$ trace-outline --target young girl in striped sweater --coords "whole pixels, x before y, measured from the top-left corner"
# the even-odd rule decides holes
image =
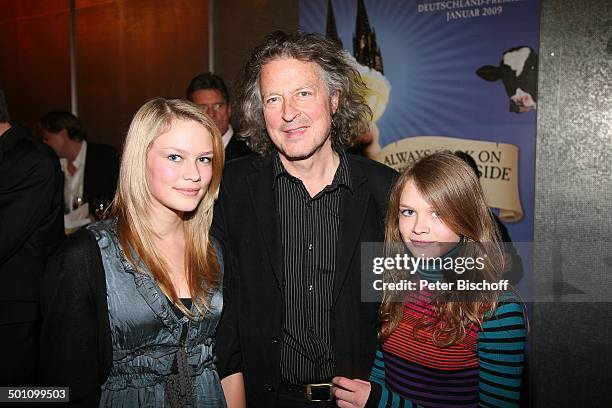
[[[397,244],[413,256],[434,260],[438,258],[455,261],[454,270],[435,262],[422,262],[413,275],[401,269],[385,271],[385,280],[395,282],[404,279],[425,283],[423,291],[385,292],[380,311],[379,346],[369,381],[339,377],[333,378],[336,401],[339,407],[513,407],[519,406],[526,332],[526,320],[522,303],[510,291],[490,290],[457,290],[459,281],[499,283],[504,261],[496,226],[486,205],[479,181],[472,169],[461,159],[449,152],[439,152],[422,159],[400,176],[392,191],[386,222],[385,248],[389,255]],[[457,261],[461,258],[475,260],[474,264],[482,267],[459,271]],[[448,290],[429,290],[438,284],[446,283]]]

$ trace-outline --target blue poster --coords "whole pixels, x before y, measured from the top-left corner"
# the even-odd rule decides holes
[[[300,31],[325,34],[338,39],[354,60],[371,91],[368,102],[374,113],[373,131],[366,140],[366,154],[399,170],[423,155],[441,148],[466,151],[475,159],[482,174],[481,181],[489,204],[505,223],[514,242],[531,242],[533,237],[534,182],[537,98],[537,66],[539,35],[539,0],[450,0],[446,1],[378,0],[300,0]]]

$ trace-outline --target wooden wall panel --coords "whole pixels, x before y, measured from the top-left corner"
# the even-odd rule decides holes
[[[235,95],[234,84],[244,64],[255,46],[261,43],[265,35],[275,30],[283,30],[289,32],[296,31],[298,27],[298,0],[215,0],[214,44],[215,48],[215,73],[223,77],[230,90],[230,95]]]
[[[70,110],[69,0],[32,0],[30,1],[2,1],[0,11],[0,86],[4,91],[12,121],[34,127],[42,115],[49,110],[60,108]]]
[[[146,101],[154,96],[182,97],[190,79],[196,74],[208,70],[208,1],[198,0],[123,0],[105,1],[83,0],[76,3],[77,26],[77,58],[79,115],[86,125],[92,140],[102,141],[120,147],[134,112]]]

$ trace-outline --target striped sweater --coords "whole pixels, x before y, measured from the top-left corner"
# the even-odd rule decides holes
[[[413,329],[419,318],[433,314],[429,301],[432,296],[425,293],[405,304],[401,323],[377,352],[370,378],[372,390],[366,407],[517,407],[519,402],[526,332],[526,328],[522,305],[509,295],[502,296],[494,313],[487,316],[481,327],[471,327],[461,342],[445,348],[436,346],[432,341],[431,328],[418,329],[416,340]]]

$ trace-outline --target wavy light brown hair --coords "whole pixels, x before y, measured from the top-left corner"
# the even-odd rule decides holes
[[[500,246],[497,227],[489,209],[485,202],[484,195],[477,176],[468,164],[451,152],[443,151],[423,158],[402,173],[392,189],[386,219],[385,244],[390,252],[394,244],[403,242],[399,229],[400,197],[407,183],[413,182],[425,200],[440,216],[445,225],[462,238],[461,256],[474,258],[483,257],[485,266],[483,270],[466,271],[462,279],[497,281],[503,267],[503,253]],[[454,291],[448,291],[438,295],[433,305],[437,315],[432,319],[422,319],[415,329],[414,336],[419,329],[427,326],[432,327],[434,343],[442,347],[454,344],[462,339],[471,325],[481,325],[485,312],[496,309],[498,294],[490,292],[475,293],[468,299]],[[380,310],[379,338],[383,341],[387,339],[399,324],[403,315],[405,298],[399,298],[396,293],[386,292]],[[399,276],[397,271],[389,271],[385,279],[394,281],[407,277]]]
[[[128,131],[123,150],[117,191],[110,210],[110,215],[116,217],[119,242],[128,260],[141,273],[148,273],[139,267],[141,260],[167,297],[184,313],[191,318],[195,317],[180,301],[168,273],[167,264],[158,253],[154,240],[155,234],[152,220],[149,215],[153,199],[148,183],[146,166],[148,153],[154,141],[162,134],[170,130],[174,122],[178,120],[197,122],[203,126],[211,136],[213,148],[212,169],[212,178],[205,195],[195,210],[183,214],[185,241],[185,264],[187,280],[193,301],[200,313],[205,313],[209,308],[209,292],[219,287],[221,278],[220,267],[209,236],[213,213],[213,206],[218,194],[224,162],[224,151],[220,133],[213,121],[194,104],[185,100],[157,98],[146,102],[134,116]]]
[[[239,131],[243,139],[252,150],[264,156],[273,151],[274,147],[267,133],[263,112],[263,107],[259,81],[262,68],[269,61],[285,58],[292,58],[305,62],[314,62],[320,67],[322,78],[327,85],[330,102],[333,95],[339,94],[338,108],[332,116],[332,125],[331,136],[332,146],[337,150],[352,146],[358,136],[368,131],[372,113],[364,98],[367,88],[360,75],[353,67],[348,54],[333,41],[317,34],[287,33],[276,31],[267,36],[261,45],[255,48],[242,71],[238,87],[239,91],[238,104],[234,107],[238,115]]]

